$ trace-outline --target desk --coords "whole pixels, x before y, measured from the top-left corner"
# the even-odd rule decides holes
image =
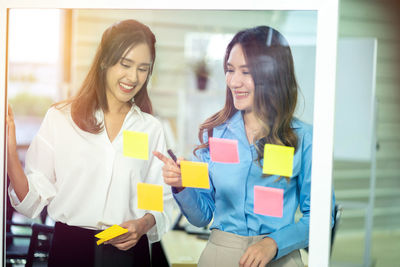
[[[201,254],[207,242],[207,240],[198,239],[196,235],[192,235],[188,234],[184,231],[170,230],[162,237],[161,244],[170,267],[193,267],[197,266],[198,261]]]

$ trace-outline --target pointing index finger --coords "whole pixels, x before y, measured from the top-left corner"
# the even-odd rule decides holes
[[[167,157],[161,153],[157,151],[153,151],[153,155],[155,156],[165,164],[171,163],[172,160]]]

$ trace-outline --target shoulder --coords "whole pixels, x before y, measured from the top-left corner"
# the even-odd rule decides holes
[[[159,119],[152,115],[141,111],[134,111],[134,113],[130,115],[129,119],[128,128],[133,127],[132,130],[142,131],[146,132],[152,136],[157,136],[164,135],[164,128],[162,123]]]
[[[45,120],[49,120],[51,121],[55,120],[57,121],[62,118],[67,118],[69,117],[71,113],[71,109],[69,104],[67,105],[57,105],[57,104],[49,108],[45,116]]]
[[[151,127],[162,129],[162,124],[160,120],[154,116],[150,114],[143,112],[141,112],[141,115],[145,124],[149,125]]]
[[[153,115],[145,112],[140,109],[140,107],[135,104],[134,103],[131,107],[131,109],[128,115],[130,118],[134,118],[134,120],[139,120],[143,124],[150,127],[162,128],[162,124],[159,119],[158,119]]]
[[[141,116],[143,116],[143,119],[147,122],[151,124],[153,124],[161,126],[161,124],[158,118],[157,119],[154,115],[141,111]]]
[[[299,145],[300,143],[302,147],[306,148],[312,145],[313,131],[313,126],[296,118],[295,117],[292,121],[292,127],[294,130],[299,140],[298,139]]]
[[[67,109],[61,108],[61,109],[55,106],[51,106],[47,111],[42,121],[38,135],[43,136],[47,136],[47,139],[50,133],[55,134],[56,132],[59,133],[64,131],[66,126],[70,124],[69,122],[70,120],[70,113]]]
[[[294,118],[291,123],[292,127],[299,136],[310,135],[312,136],[313,128],[313,126],[296,118]]]

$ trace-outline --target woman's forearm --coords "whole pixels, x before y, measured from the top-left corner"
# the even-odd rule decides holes
[[[152,214],[148,213],[146,213],[142,218],[144,222],[145,226],[145,233],[147,233],[156,223],[155,218]]]
[[[7,163],[7,173],[9,177],[12,186],[17,196],[20,201],[23,201],[29,190],[29,188],[28,181],[17,155],[10,155],[9,153]]]
[[[18,157],[16,137],[16,132],[14,120],[14,115],[11,107],[8,104],[7,121],[7,137],[8,135],[7,142],[7,173],[10,180],[12,186],[19,200],[22,202],[29,190],[28,181]]]

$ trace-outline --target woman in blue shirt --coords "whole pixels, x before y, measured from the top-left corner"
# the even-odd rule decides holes
[[[273,266],[303,266],[298,249],[308,247],[310,202],[312,135],[312,127],[293,117],[296,106],[298,85],[296,81],[291,50],[285,38],[274,29],[265,25],[237,32],[227,47],[224,62],[227,88],[226,101],[224,108],[208,119],[200,127],[199,138],[200,144],[194,151],[197,160],[208,163],[210,183],[210,189],[182,188],[180,167],[172,160],[158,152],[154,152],[165,164],[163,168],[164,181],[173,187],[174,196],[182,212],[192,224],[200,227],[208,225],[213,219],[209,241],[199,260],[199,266]],[[293,175],[289,177],[262,174],[264,144],[273,144],[294,147]],[[254,213],[254,189],[255,185],[283,189],[283,217],[273,217]],[[210,161],[208,136],[238,140],[240,164],[227,164]],[[295,223],[295,214],[298,206],[302,214],[300,220]]]

